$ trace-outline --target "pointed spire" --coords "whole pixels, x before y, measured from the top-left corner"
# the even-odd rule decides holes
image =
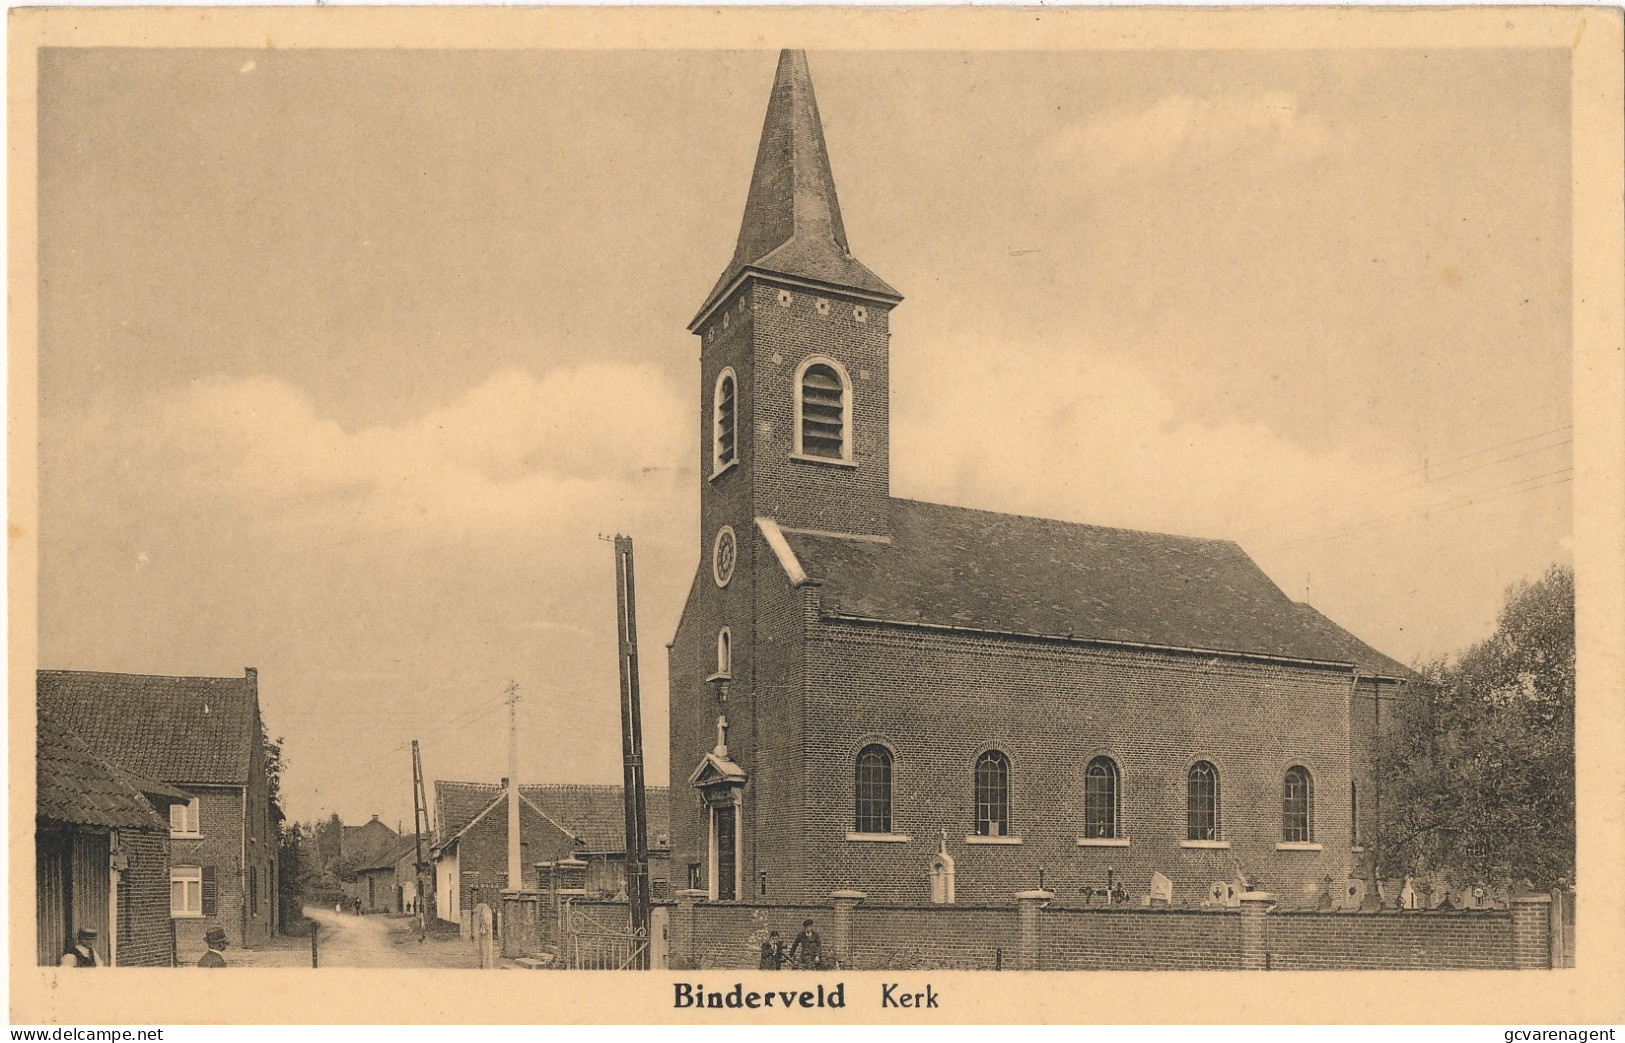
[[[850,255],[805,51],[783,50],[780,55],[734,256],[691,327],[696,328],[736,279],[748,269],[793,276],[893,302],[902,297]]]

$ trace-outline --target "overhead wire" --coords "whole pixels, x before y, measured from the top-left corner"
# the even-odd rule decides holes
[[[1327,533],[1287,540],[1268,545],[1268,549],[1281,549],[1327,541],[1400,521],[1459,509],[1564,484],[1572,480],[1572,466],[1480,491],[1464,494],[1360,522]],[[1543,480],[1557,477],[1556,482]],[[1543,482],[1538,485],[1530,485],[1531,482]]]
[[[1539,453],[1563,448],[1572,444],[1572,436],[1557,442],[1528,449],[1492,460],[1440,474],[1432,474],[1433,469],[1562,432],[1573,425],[1560,428],[1455,457],[1396,475],[1388,481],[1397,481],[1418,474],[1428,474],[1423,481],[1396,488],[1387,487],[1384,483],[1372,483],[1365,486],[1363,492],[1359,497],[1276,518],[1243,531],[1242,536],[1250,535],[1366,502],[1374,496],[1391,496],[1423,488],[1432,484]]]

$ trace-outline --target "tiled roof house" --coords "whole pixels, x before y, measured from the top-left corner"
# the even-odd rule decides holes
[[[276,928],[276,860],[280,823],[271,798],[259,706],[257,672],[249,667],[242,678],[178,677],[42,669],[37,676],[38,707],[78,735],[93,753],[127,773],[184,791],[190,798],[169,808],[171,909],[182,964],[203,952],[203,934],[211,926],[223,927],[232,945],[264,943]]]
[[[529,876],[536,864],[574,857],[587,861],[587,889],[613,895],[624,888],[624,814],[618,785],[520,785],[522,862],[528,877],[521,886],[534,887],[537,881]],[[443,920],[458,921],[479,901],[489,901],[507,886],[507,779],[498,784],[451,781],[435,782],[435,822],[436,912]],[[646,793],[651,864],[666,857],[669,833],[665,787],[648,787]],[[668,879],[652,867],[652,878]]]
[[[82,927],[97,929],[96,951],[105,964],[119,966],[170,966],[174,960],[169,911],[169,805],[189,800],[189,795],[165,784],[132,776],[93,753],[59,718],[42,708],[37,717],[36,762],[36,934],[38,962],[55,966]]]

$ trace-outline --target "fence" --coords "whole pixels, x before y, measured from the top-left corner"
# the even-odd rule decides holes
[[[1060,907],[1048,891],[1020,892],[1009,906],[869,904],[860,892],[838,890],[826,902],[793,904],[710,903],[698,892],[679,892],[675,903],[661,903],[657,943],[667,955],[654,966],[746,969],[758,967],[761,943],[773,929],[788,943],[810,918],[822,939],[825,965],[850,969],[1024,969],[1047,970],[1244,969],[1525,969],[1572,966],[1572,916],[1554,916],[1552,895],[1516,898],[1507,910],[1342,912],[1278,908],[1269,893],[1242,894],[1239,908],[1204,909],[1126,906]],[[625,903],[574,901],[549,908],[545,895],[510,895],[503,949],[509,957],[551,951],[560,965],[570,965],[569,917],[618,926],[627,922]]]

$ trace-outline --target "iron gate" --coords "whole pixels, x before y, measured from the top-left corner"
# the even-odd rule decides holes
[[[562,927],[561,948],[562,962],[571,970],[623,970],[646,966],[650,940],[635,933],[629,923],[607,924],[578,908],[566,898],[560,919]]]

